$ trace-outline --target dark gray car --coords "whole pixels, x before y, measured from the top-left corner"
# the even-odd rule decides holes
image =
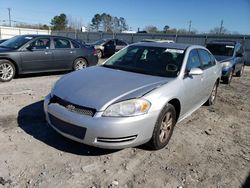
[[[77,70],[82,69],[88,66],[96,65],[98,61],[98,58],[93,47],[82,44],[72,39],[64,37],[45,35],[20,35],[12,38],[0,44],[0,81],[9,81],[17,74],[22,74],[42,72],[62,71],[67,70]]]
[[[238,77],[242,76],[245,64],[244,58],[243,55],[244,52],[243,47],[240,42],[232,41],[219,40],[217,41],[212,41],[208,43],[206,47],[210,50],[210,51],[221,64],[222,66],[222,77],[221,79],[225,82],[223,83],[229,84],[231,81],[234,74]]]
[[[95,42],[89,44],[92,45],[95,47],[98,57],[101,58],[107,56],[113,55],[116,52],[120,50],[128,45],[128,43],[120,39],[102,39]]]

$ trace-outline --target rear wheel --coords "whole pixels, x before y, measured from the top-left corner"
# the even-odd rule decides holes
[[[213,88],[209,98],[206,102],[205,105],[210,106],[214,104],[216,99],[218,86],[218,83],[216,82]]]
[[[155,125],[152,137],[150,142],[150,146],[154,149],[157,150],[162,148],[166,146],[168,143],[172,135],[176,121],[176,112],[174,106],[170,104],[168,104],[162,111],[159,116]]]
[[[75,70],[79,70],[83,69],[87,67],[87,63],[86,59],[82,58],[78,58],[74,61],[73,65],[73,69]]]
[[[237,72],[236,71],[236,76],[239,77],[241,77],[243,73],[244,69],[244,66],[242,66],[240,70]]]
[[[0,81],[2,82],[6,82],[12,80],[14,78],[16,71],[15,67],[13,63],[7,60],[0,60]]]

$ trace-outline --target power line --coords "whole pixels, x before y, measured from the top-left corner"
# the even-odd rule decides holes
[[[190,19],[189,24],[189,28],[188,32],[190,33],[191,32],[191,28],[192,22]]]

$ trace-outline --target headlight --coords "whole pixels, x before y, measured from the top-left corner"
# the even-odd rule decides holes
[[[230,67],[230,62],[223,62],[222,64],[222,68],[225,68]]]
[[[144,99],[132,99],[130,100],[124,101],[114,104],[110,106],[104,111],[103,116],[116,117],[125,117],[141,115],[147,113],[151,105],[150,102]]]
[[[51,97],[53,97],[56,83],[55,83],[52,88],[50,94]]]

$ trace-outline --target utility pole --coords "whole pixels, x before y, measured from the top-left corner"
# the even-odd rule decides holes
[[[223,20],[221,20],[220,28],[219,33],[221,34],[222,33],[223,25]]]
[[[189,24],[189,28],[188,32],[190,33],[191,32],[191,28],[192,22],[190,19]]]
[[[9,21],[9,25],[11,28],[11,8],[6,8],[8,9]]]

